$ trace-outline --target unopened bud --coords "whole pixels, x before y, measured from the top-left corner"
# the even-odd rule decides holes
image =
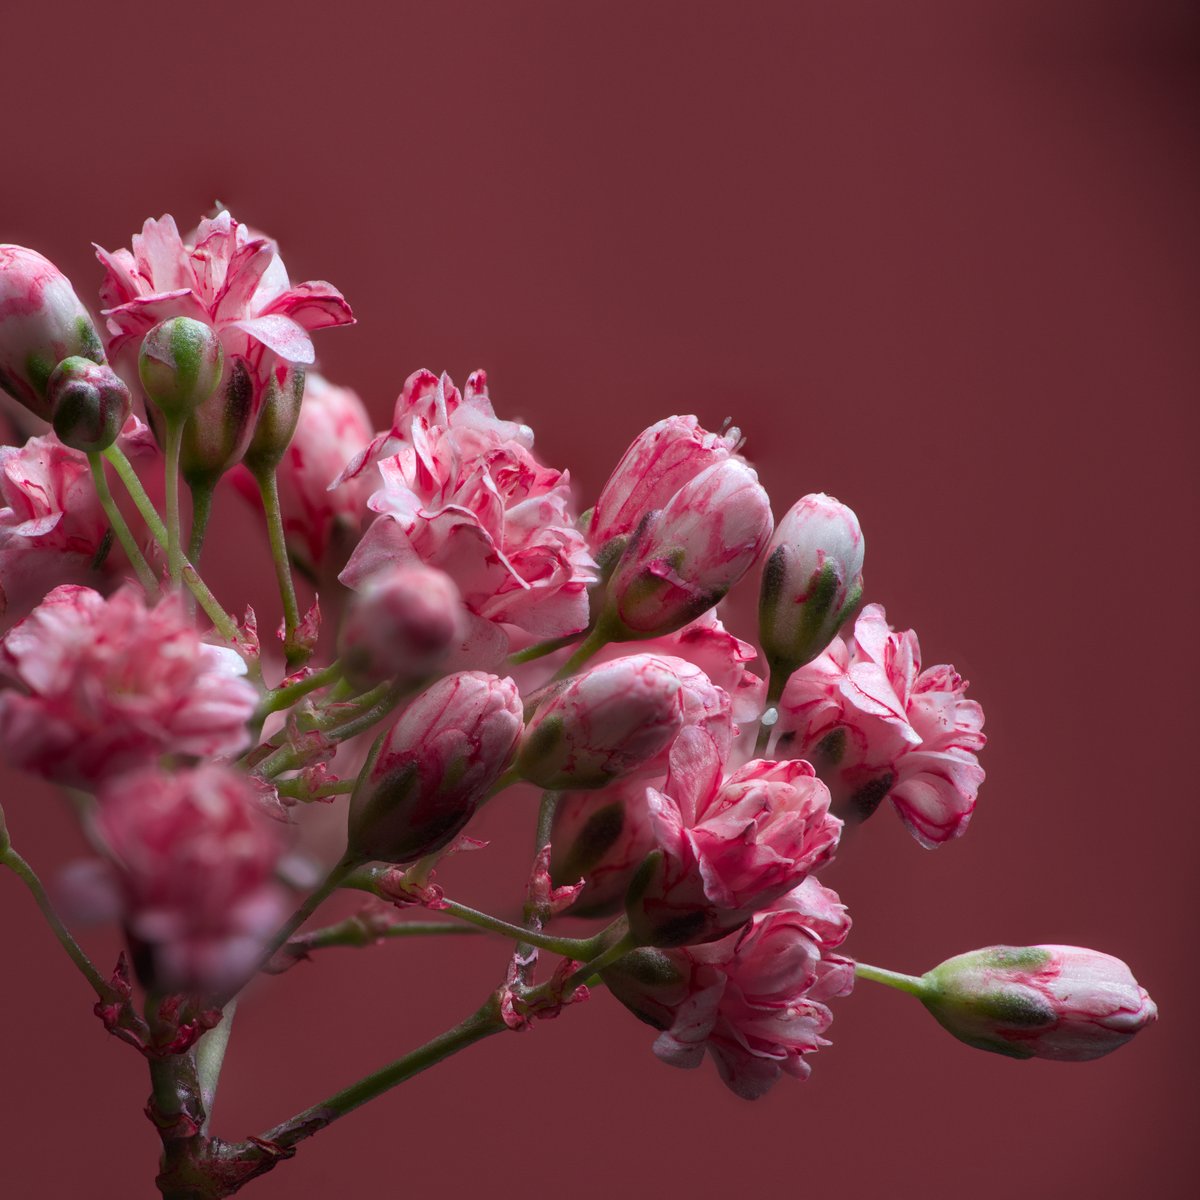
[[[187,317],[173,317],[151,328],[143,340],[138,359],[139,376],[147,396],[168,419],[184,419],[212,395],[221,378],[224,356],[216,330],[204,323]]]
[[[762,578],[759,612],[760,641],[773,676],[781,687],[791,673],[815,658],[824,650],[861,597],[864,542],[858,519],[852,510],[826,494],[813,494],[801,498],[780,521],[768,550]]]
[[[49,379],[47,394],[52,407],[54,432],[65,445],[85,453],[99,453],[115,442],[131,412],[133,400],[125,383],[111,368],[81,356],[74,356],[61,361]]]
[[[1157,1007],[1121,960],[1093,950],[1068,946],[1046,945],[1029,947],[994,946],[960,955],[945,961],[922,977],[920,998],[942,1026],[967,1045],[1016,1058],[1038,1057],[1066,1061],[1082,1061],[1102,1057],[1121,1046],[1157,1017]]]
[[[682,726],[684,717],[680,680],[654,655],[633,655],[602,664],[573,679],[550,696],[534,713],[517,757],[516,768],[522,777],[552,791],[600,788],[646,764],[670,743]]]
[[[281,361],[272,375],[250,442],[243,459],[247,468],[256,475],[276,469],[295,433],[300,415],[305,383],[305,372],[302,366]]]
[[[363,861],[410,862],[442,848],[463,828],[507,766],[522,727],[522,701],[513,681],[478,672],[463,672],[443,678],[415,699],[374,745],[351,798],[349,814],[349,852]]]
[[[614,640],[643,639],[676,631],[716,605],[753,565],[772,534],[770,502],[753,469],[738,458],[730,458],[710,466],[679,489],[661,511],[648,513],[634,532],[608,585],[608,606],[601,620]]]
[[[0,390],[4,390],[39,417],[49,422],[53,413],[46,389],[55,367],[66,358],[79,355],[99,364],[105,361],[102,343],[85,308],[62,272],[39,253],[18,245],[0,245]]]
[[[457,587],[446,572],[421,565],[388,567],[369,577],[351,599],[339,636],[339,655],[346,678],[355,686],[363,690],[390,679],[414,682],[430,677],[464,635],[463,608]]]

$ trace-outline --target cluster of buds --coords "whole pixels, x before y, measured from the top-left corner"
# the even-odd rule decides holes
[[[638,434],[588,512],[577,515],[568,475],[538,459],[529,427],[497,417],[482,370],[458,388],[448,376],[417,370],[404,382],[388,428],[375,433],[358,395],[316,375],[310,332],[352,321],[345,299],[327,282],[291,284],[275,243],[220,212],[183,238],[171,217],[147,221],[128,250],[102,251],[104,323],[97,327],[64,275],[34,251],[0,246],[0,386],[47,427],[22,445],[0,446],[0,749],[10,764],[72,789],[98,859],[65,873],[73,912],[120,921],[148,1005],[147,1030],[183,1108],[160,1126],[207,1196],[223,1196],[339,1113],[340,1098],[238,1149],[208,1143],[180,1013],[205,1028],[259,971],[333,944],[362,945],[406,932],[411,905],[472,925],[514,942],[510,965],[479,1016],[444,1043],[555,1015],[598,975],[621,1004],[659,1031],[653,1050],[667,1064],[692,1067],[707,1053],[734,1093],[757,1098],[784,1075],[803,1078],[857,976],[911,991],[962,1042],[1017,1057],[1089,1058],[1110,1052],[1156,1016],[1153,1004],[1118,959],[1071,947],[991,948],[953,958],[919,979],[856,963],[842,953],[851,920],[819,875],[838,854],[842,831],[890,803],[919,845],[932,850],[964,834],[982,786],[983,712],[952,665],[922,666],[918,637],[863,600],[864,537],[854,511],[822,492],[800,497],[778,522],[735,428],[707,431],[694,416],[670,416]],[[449,899],[435,878],[443,855],[474,846],[470,822],[486,803],[521,812],[507,790],[526,784],[544,791],[520,926]],[[259,643],[252,614],[239,624],[197,570],[214,490],[224,479],[257,507],[280,592],[282,648]],[[394,920],[299,929],[337,887],[359,888],[402,911]],[[313,800],[345,805],[323,880],[299,868],[298,836]],[[759,592],[758,628],[743,639],[724,627],[715,607],[743,581]],[[110,1028],[130,1027],[131,975],[110,986],[89,968]],[[338,628],[322,632],[317,602],[302,616],[292,568],[319,585]],[[560,913],[611,920],[588,937],[564,937],[553,923]],[[0,813],[0,864],[17,861]],[[542,973],[541,952],[561,959]]]

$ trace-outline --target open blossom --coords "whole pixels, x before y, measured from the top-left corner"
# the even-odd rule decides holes
[[[617,999],[643,1020],[661,1030],[653,1052],[668,1065],[687,1068],[699,1066],[706,1052],[711,1054],[723,1082],[741,1098],[756,1099],[764,1095],[783,1074],[805,1079],[811,1070],[805,1056],[828,1044],[824,1036],[833,1018],[826,1002],[849,993],[853,985],[853,963],[831,952],[847,937],[850,922],[836,894],[811,878],[752,917],[743,929],[715,942],[678,949],[635,951],[604,972],[605,982]]]
[[[1122,1046],[1157,1017],[1157,1007],[1123,961],[1101,952],[1072,946],[1044,945],[1029,947],[994,946],[950,958],[921,978],[920,999],[946,1029],[971,1046],[1017,1058],[1037,1057],[1066,1061],[1083,1061],[1101,1057]]]
[[[51,374],[62,359],[80,355],[98,363],[105,361],[102,346],[87,312],[64,274],[41,254],[21,246],[0,244],[0,388],[47,422],[53,414],[45,391]]]
[[[254,787],[245,773],[211,764],[167,773],[151,766],[108,781],[99,793],[97,828],[112,854],[123,919],[135,947],[135,961],[148,987],[215,989],[241,981],[254,967],[269,937],[285,916],[285,896],[273,881],[273,871],[283,849],[279,825],[259,811]]]
[[[365,861],[408,862],[445,847],[460,831],[508,765],[522,728],[522,700],[512,681],[481,672],[462,672],[444,677],[412,701],[372,749],[351,799],[349,821],[349,850]]]
[[[419,371],[407,381],[397,405],[392,432],[375,441],[343,474],[343,483],[353,481],[376,462],[383,486],[370,497],[370,508],[380,514],[359,543],[340,579],[353,588],[384,564],[418,562],[442,569],[453,579],[474,622],[470,638],[498,659],[509,645],[502,626],[513,625],[535,640],[557,638],[582,630],[588,622],[587,585],[594,580],[594,566],[582,535],[574,528],[568,476],[544,466],[531,454],[527,429],[494,418],[481,371],[472,376],[462,396],[447,377]]]
[[[740,927],[757,911],[801,883],[808,873],[829,859],[835,851],[842,823],[828,813],[829,793],[807,762],[751,761],[725,778],[719,747],[704,730],[694,727],[683,730],[672,749],[668,779],[661,790],[651,789],[647,795],[656,848],[632,884],[628,910],[632,932],[643,945],[671,946],[714,940]]]
[[[0,446],[0,617],[22,617],[57,584],[85,580],[102,546],[109,525],[96,495],[86,455],[63,445],[54,434],[29,439],[23,446]]]
[[[271,386],[287,389],[293,364],[310,365],[315,357],[309,331],[352,323],[351,311],[339,291],[322,281],[291,284],[274,241],[254,234],[224,211],[201,222],[190,242],[185,242],[171,216],[147,220],[129,250],[106,251],[97,247],[97,256],[107,272],[101,293],[107,324],[109,352],[118,363],[131,361],[143,337],[154,325],[173,317],[188,317],[216,329],[224,354],[224,371],[214,395],[200,406],[185,435],[193,440],[186,452],[200,469],[217,475],[242,457]]]
[[[851,642],[836,637],[827,650],[792,676],[780,700],[780,737],[775,752],[810,759],[831,789],[836,809],[860,820],[870,815],[883,799],[889,799],[910,831],[923,846],[933,847],[961,834],[967,828],[984,775],[976,756],[985,743],[982,707],[965,699],[966,683],[948,664],[921,670],[919,645],[914,631],[892,632],[881,605],[868,605],[858,617]]]
[[[695,416],[672,416],[655,423],[636,437],[606,483],[592,512],[588,528],[589,537],[598,554],[612,539],[630,535],[647,513],[663,508],[679,489],[707,468],[731,458],[741,441],[740,431],[733,427],[719,434],[702,429]]]
[[[772,535],[770,502],[753,469],[736,456],[714,463],[682,486],[661,510],[647,514],[630,537],[608,583],[608,605],[602,621],[619,640],[660,636],[681,628],[715,606],[752,566]]]
[[[148,607],[138,591],[126,586],[107,599],[87,587],[60,585],[0,640],[0,677],[9,684],[0,694],[0,745],[10,763],[67,785],[87,787],[170,753],[210,758],[239,752],[247,742],[246,724],[257,703],[257,692],[242,676],[246,667],[234,651],[204,644],[176,594]]]

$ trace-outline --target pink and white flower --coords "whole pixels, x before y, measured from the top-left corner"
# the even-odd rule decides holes
[[[87,788],[170,753],[208,758],[236,754],[249,740],[246,725],[257,703],[257,692],[242,676],[246,667],[236,652],[204,643],[175,593],[148,607],[138,590],[126,586],[107,599],[89,588],[68,585],[57,587],[0,641],[0,678],[9,684],[0,694],[0,745],[10,763],[67,785]]]
[[[805,1079],[811,1071],[805,1057],[828,1043],[823,1036],[833,1020],[827,1001],[850,993],[853,985],[853,963],[832,952],[845,939],[851,924],[836,894],[811,878],[750,919],[743,929],[715,942],[674,950],[635,950],[603,973],[610,991],[636,1015],[662,1031],[654,1044],[654,1053],[669,1065],[685,1068],[699,1067],[706,1052],[711,1054],[723,1082],[742,1099],[759,1099],[785,1074]]]
[[[627,901],[631,931],[642,945],[671,946],[716,940],[743,925],[753,914],[802,882],[809,873],[833,857],[842,823],[828,813],[829,793],[807,762],[751,761],[725,778],[718,746],[704,729],[685,728],[672,747],[669,774],[662,789],[651,789],[647,796],[656,847],[635,879]]]
[[[191,240],[184,242],[171,215],[146,221],[140,234],[132,236],[132,249],[109,252],[97,246],[96,253],[107,274],[101,290],[110,354],[118,364],[131,362],[144,335],[162,320],[181,316],[201,321],[218,332],[225,358],[221,383],[188,424],[192,459],[216,475],[241,459],[271,386],[287,387],[293,365],[307,366],[315,361],[310,331],[354,322],[351,312],[340,292],[322,280],[292,285],[273,240],[254,234],[225,211],[201,222]]]
[[[105,361],[103,349],[90,317],[63,273],[41,254],[21,246],[0,244],[0,388],[46,422],[53,413],[45,391],[51,374],[62,359],[81,355],[98,363]]]
[[[522,700],[514,682],[481,672],[462,672],[445,677],[414,699],[373,747],[351,799],[349,822],[349,850],[366,861],[409,862],[445,847],[460,832],[509,763],[522,728]]]
[[[852,642],[835,639],[819,657],[792,675],[780,701],[779,737],[774,751],[811,760],[832,791],[836,810],[859,821],[870,815],[884,798],[889,799],[910,831],[922,845],[933,847],[965,832],[984,776],[976,755],[985,743],[981,705],[965,699],[966,684],[951,666],[941,665],[922,670],[919,645],[914,631],[892,632],[881,605],[868,605],[856,620]]]
[[[647,514],[631,536],[609,582],[607,608],[601,621],[618,641],[660,636],[682,628],[716,605],[753,565],[771,537],[772,521],[769,500],[753,469],[737,457],[714,463],[682,486],[660,510]]]
[[[379,438],[343,473],[342,482],[353,481],[375,463],[383,484],[370,498],[370,508],[380,514],[361,541],[340,579],[353,588],[384,564],[422,563],[442,569],[454,580],[473,619],[471,637],[480,657],[498,661],[509,645],[504,626],[515,626],[532,640],[559,638],[582,630],[588,622],[588,585],[596,578],[585,540],[574,527],[568,475],[543,466],[531,453],[529,430],[494,418],[481,371],[472,376],[462,396],[447,377],[418,372],[408,380],[397,403],[393,430]]]
[[[1157,1018],[1157,1007],[1123,961],[1101,952],[1072,946],[1042,945],[1030,947],[993,946],[948,959],[921,978],[920,999],[946,1029],[971,1046],[1018,1058],[1038,1057],[1063,1061],[1087,1061],[1115,1051]]]
[[[112,854],[124,921],[135,949],[134,957],[146,986],[168,990],[188,989],[215,990],[240,982],[253,968],[285,914],[285,896],[272,877],[283,848],[280,825],[259,811],[254,788],[245,773],[208,763],[192,769],[166,772],[151,766],[108,781],[99,793],[97,829]]]
[[[599,554],[612,539],[631,535],[646,514],[663,508],[681,488],[710,466],[729,460],[741,442],[740,430],[731,428],[720,434],[703,430],[695,416],[672,416],[655,423],[636,437],[606,483],[593,509],[588,527],[589,539]]]

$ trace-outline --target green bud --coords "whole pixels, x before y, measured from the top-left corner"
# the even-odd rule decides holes
[[[215,329],[201,322],[187,317],[176,317],[162,322],[149,331],[142,343],[138,361],[139,375],[147,396],[168,419],[185,419],[217,389],[222,373],[225,358]]]

